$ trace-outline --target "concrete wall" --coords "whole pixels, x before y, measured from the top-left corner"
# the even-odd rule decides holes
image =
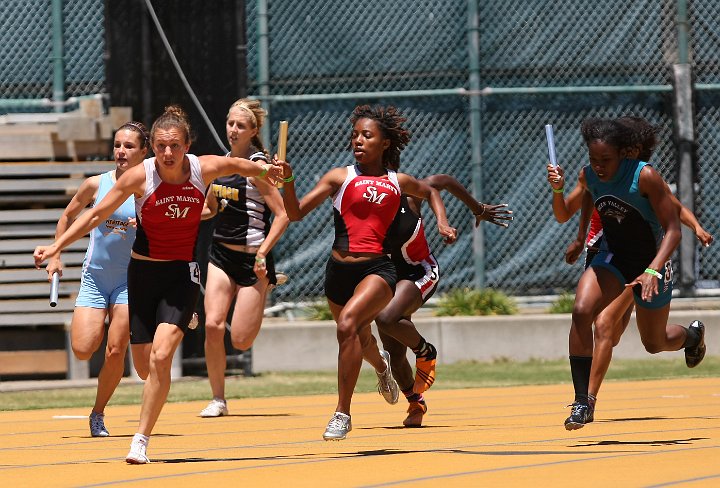
[[[568,335],[570,324],[570,314],[539,314],[491,317],[438,317],[417,319],[415,323],[421,334],[439,349],[438,362],[447,364],[465,360],[488,361],[499,358],[505,358],[522,361],[532,358],[549,359],[568,358]],[[253,368],[255,372],[289,370],[315,370],[336,369],[338,348],[335,331],[335,323],[331,321],[296,321],[288,322],[268,320],[263,325],[253,349]],[[670,322],[687,326],[694,319],[702,320],[706,327],[706,341],[709,355],[720,355],[720,310],[684,310],[670,313]],[[647,353],[642,345],[633,315],[627,330],[614,352],[614,358],[667,358],[682,355],[682,352],[669,352],[652,355]]]

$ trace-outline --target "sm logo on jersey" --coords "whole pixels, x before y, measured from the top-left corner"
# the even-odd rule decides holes
[[[387,193],[382,192],[378,193],[377,188],[373,186],[368,186],[365,192],[362,196],[366,199],[371,203],[382,204],[383,199],[387,196]]]
[[[186,218],[188,214],[190,207],[186,207],[182,208],[177,203],[173,203],[168,205],[165,215],[166,216],[172,219],[179,219]]]

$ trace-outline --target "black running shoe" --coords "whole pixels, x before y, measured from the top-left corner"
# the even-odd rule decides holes
[[[571,414],[565,421],[564,423],[566,430],[574,430],[582,428],[585,424],[593,422],[594,418],[594,409],[588,405],[583,403],[575,402],[570,406],[572,407]]]
[[[704,324],[698,320],[692,322],[688,328],[688,333],[696,333],[699,337],[699,341],[697,345],[692,347],[685,347],[685,354],[686,364],[688,368],[693,368],[699,364],[704,358],[706,351],[706,347],[704,339],[705,329]]]

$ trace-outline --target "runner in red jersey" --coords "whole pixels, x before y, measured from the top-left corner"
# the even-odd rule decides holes
[[[36,267],[101,223],[131,195],[135,196],[138,225],[138,234],[128,269],[128,295],[131,320],[131,343],[133,347],[134,362],[140,376],[145,379],[139,429],[133,438],[126,462],[133,464],[149,463],[146,450],[150,434],[166,400],[169,389],[172,358],[186,331],[199,293],[200,280],[198,264],[192,260],[204,198],[204,189],[214,178],[235,173],[258,177],[267,175],[273,178],[281,176],[282,168],[269,164],[262,165],[246,159],[215,156],[195,156],[188,153],[190,145],[190,129],[186,116],[180,107],[171,106],[154,122],[149,140],[156,157],[126,171],[99,204],[85,212],[50,246],[38,246],[34,253]]]
[[[379,381],[378,389],[388,403],[397,403],[399,392],[391,370],[389,353],[377,349],[377,342],[370,330],[370,324],[392,298],[397,278],[395,268],[388,255],[388,229],[400,205],[400,194],[404,193],[428,200],[437,218],[439,233],[449,242],[456,240],[456,231],[448,225],[442,200],[436,190],[408,175],[396,172],[401,152],[409,141],[409,132],[402,126],[406,119],[393,107],[372,107],[365,105],[356,107],[351,117],[352,128],[350,145],[356,161],[356,165],[332,169],[323,175],[314,188],[299,201],[296,195],[293,170],[287,162],[278,161],[285,169],[284,205],[291,221],[299,221],[328,197],[332,197],[335,220],[335,240],[326,268],[325,291],[331,311],[336,322],[339,347],[338,366],[338,405],[322,437],[326,440],[343,440],[352,428],[350,417],[350,405],[363,357],[375,368]]]
[[[434,382],[437,351],[417,330],[411,316],[434,294],[440,279],[439,266],[428,245],[420,212],[422,200],[402,194],[400,210],[396,216],[391,229],[391,258],[397,269],[398,281],[394,297],[375,320],[383,346],[390,353],[392,370],[400,388],[408,402],[408,415],[403,424],[408,427],[420,427],[427,408],[423,394]],[[506,205],[492,205],[479,203],[453,176],[441,174],[431,176],[421,180],[439,191],[446,190],[465,204],[475,216],[476,226],[483,220],[506,228],[512,216]],[[412,368],[406,356],[408,346],[416,356],[416,369],[414,378]]]

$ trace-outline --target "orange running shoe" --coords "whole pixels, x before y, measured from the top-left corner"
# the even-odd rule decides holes
[[[424,415],[427,411],[427,407],[425,403],[417,402],[410,402],[409,406],[407,410],[408,414],[407,418],[403,422],[404,427],[422,427],[422,420]]]
[[[416,360],[416,369],[415,380],[413,388],[413,391],[418,394],[422,394],[432,386],[435,380],[436,362],[436,357],[418,357]]]

